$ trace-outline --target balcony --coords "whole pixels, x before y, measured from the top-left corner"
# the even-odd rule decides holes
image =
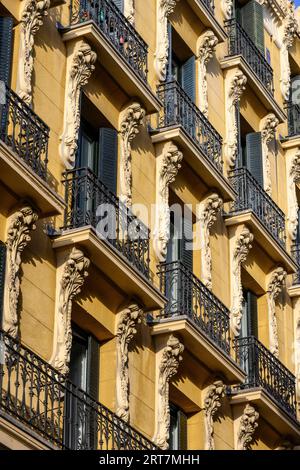
[[[241,380],[242,376],[241,372],[230,356],[230,322],[228,309],[222,303],[212,292],[208,290],[196,276],[179,261],[159,265],[160,289],[168,299],[166,306],[155,319],[153,325],[153,334],[162,334],[166,331],[180,331],[184,339],[185,346],[198,356],[209,367],[215,370],[221,370],[231,380]]]
[[[228,54],[221,62],[222,68],[226,69],[236,66],[240,67],[242,71],[246,74],[249,84],[257,95],[267,110],[274,112],[282,123],[286,117],[284,112],[275,101],[274,96],[273,70],[269,63],[243,28],[236,19],[225,20],[225,27],[228,37]]]
[[[300,106],[289,101],[286,105],[287,118],[288,122],[288,138],[290,138],[295,137],[300,135]]]
[[[217,20],[215,16],[215,0],[187,0],[190,6],[203,25],[207,28],[212,29],[216,36],[218,37],[219,41],[225,41],[227,36],[224,30],[220,24]]]
[[[285,247],[285,216],[283,212],[261,186],[246,168],[239,168],[232,171],[229,175],[229,179],[237,195],[236,199],[230,206],[230,210],[225,222],[227,226],[234,225],[241,223],[247,223],[254,236],[255,241],[259,243],[275,262],[279,262],[284,264],[288,272],[294,272],[295,268],[295,264],[291,258],[287,253]]]
[[[150,280],[150,255],[149,251],[150,231],[125,205],[121,203],[117,196],[108,190],[98,177],[88,168],[81,168],[64,172],[65,199],[66,207],[62,234],[54,242],[54,249],[71,244],[79,243],[86,249],[94,263],[102,271],[127,294],[141,298],[146,308],[160,308],[164,303],[164,298],[152,284]]]
[[[178,144],[181,149],[187,162],[209,186],[218,188],[226,200],[233,199],[234,194],[227,180],[223,175],[222,144],[222,138],[181,87],[177,81],[172,81],[158,85],[158,97],[163,104],[163,106],[158,116],[158,121],[157,130],[153,133],[152,138],[153,143],[157,143],[172,140]]]
[[[75,386],[34,353],[4,333],[0,330],[0,344],[4,360],[0,362],[0,410],[2,418],[10,423],[10,439],[21,439],[19,431],[25,427],[26,432],[31,435],[31,441],[43,437],[44,447],[67,450],[155,450],[156,446],[141,434],[119,418],[115,414],[100,403],[94,400],[86,393]]]
[[[0,168],[1,180],[3,184],[16,200],[25,199],[30,200],[40,211],[42,216],[56,215],[63,212],[64,202],[49,185],[48,160],[48,151],[49,129],[47,125],[35,114],[33,110],[29,107],[8,87],[1,81],[1,88],[3,91],[3,103],[0,107]],[[2,204],[5,204],[7,198],[3,197]],[[3,208],[9,210],[9,206]]]
[[[149,112],[154,112],[159,110],[160,104],[147,83],[147,68],[148,46],[132,25],[125,17],[116,5],[112,0],[100,0],[96,2],[89,0],[72,0],[70,12],[70,25],[62,30],[64,41],[71,41],[75,39],[86,38],[97,53],[101,63],[112,77],[126,93],[130,97],[134,96],[140,99],[142,103]]]
[[[297,420],[296,395],[296,380],[294,375],[259,341],[254,337],[244,337],[236,340],[235,348],[237,360],[241,367],[245,370],[247,377],[243,384],[233,388],[233,392],[232,403],[251,402],[257,405],[260,415],[273,425],[278,432],[284,435],[290,435],[300,440],[300,424]]]

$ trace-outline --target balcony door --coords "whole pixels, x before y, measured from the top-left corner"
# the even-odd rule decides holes
[[[169,443],[169,450],[187,450],[187,417],[184,412],[179,409],[176,405],[170,403],[170,420]]]
[[[258,337],[258,322],[257,301],[257,297],[254,293],[249,290],[244,290],[243,307],[243,313],[242,317],[240,334],[240,338]],[[240,359],[240,364],[247,374],[247,381],[254,382],[255,373],[256,369],[256,358],[254,357],[255,349],[250,347],[247,351],[245,347],[243,349],[243,355]]]

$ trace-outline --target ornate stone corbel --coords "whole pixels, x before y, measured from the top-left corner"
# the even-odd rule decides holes
[[[156,198],[156,217],[155,228],[153,232],[154,244],[154,248],[158,259],[162,262],[165,260],[167,252],[167,246],[170,234],[170,220],[169,197],[169,185],[174,182],[178,172],[181,167],[181,163],[184,156],[172,142],[168,142],[163,148],[161,154],[157,159],[156,168],[156,189],[157,193]]]
[[[50,5],[50,0],[25,0],[23,3],[23,8],[20,23],[20,43],[19,62],[17,86],[17,93],[23,101],[30,106],[32,102],[32,77],[34,62],[33,51],[34,53],[34,38],[37,32],[42,25],[44,16],[47,16]]]
[[[238,153],[238,133],[237,110],[237,105],[239,104],[242,94],[246,88],[247,78],[240,70],[236,70],[231,73],[228,72],[225,82],[225,88],[226,86],[225,95],[226,117],[226,156],[228,164],[228,169],[234,169]]]
[[[25,206],[13,214],[8,221],[8,225],[6,243],[7,247],[5,280],[4,293],[3,330],[16,339],[18,336],[19,325],[18,310],[18,305],[20,290],[20,279],[21,255],[31,239],[30,232],[35,230],[38,216],[34,209],[29,206]]]
[[[80,124],[80,99],[82,86],[86,85],[95,67],[97,57],[95,52],[92,51],[90,46],[83,40],[75,43],[74,49],[67,59],[66,84],[65,93],[64,116],[64,126],[63,133],[60,138],[60,144],[59,149],[62,160],[67,169],[72,169],[75,163],[76,153],[78,145],[78,135]]]
[[[278,331],[276,313],[276,301],[278,297],[282,290],[287,274],[282,267],[278,267],[269,275],[269,279],[267,291],[268,305],[269,332],[269,342],[270,344],[269,348],[271,352],[277,357],[279,357],[279,350]]]
[[[125,0],[124,3],[124,15],[131,24],[134,25],[135,21],[135,0]]]
[[[269,144],[275,139],[277,126],[279,125],[279,121],[274,114],[270,113],[261,121],[262,150],[263,156],[263,169],[264,189],[271,197],[272,193],[272,189],[271,166],[270,157],[269,152],[270,154]]]
[[[234,8],[234,0],[221,0],[221,7],[226,20],[233,18]]]
[[[239,336],[240,332],[243,309],[243,291],[241,279],[241,266],[246,260],[249,252],[252,247],[252,243],[254,238],[252,234],[247,227],[243,227],[240,232],[233,241],[233,248],[231,258],[231,296],[232,300],[231,304],[230,317],[231,328],[235,336]]]
[[[241,418],[238,433],[237,450],[251,450],[251,446],[253,439],[255,431],[258,426],[259,413],[255,409],[254,407],[249,404],[248,403],[244,410],[244,412]]]
[[[137,332],[136,325],[141,322],[143,312],[138,304],[132,304],[123,310],[120,314],[117,330],[117,364],[116,387],[116,393],[117,409],[116,414],[125,421],[129,422],[129,385],[128,356],[129,346]]]
[[[295,154],[291,153],[288,153],[287,158],[287,180],[288,202],[288,231],[291,242],[295,242],[297,233],[298,225],[298,201],[296,191],[296,184],[300,179],[300,149],[297,149]]]
[[[217,218],[217,214],[223,206],[223,202],[221,198],[216,193],[212,193],[204,200],[200,203],[199,208],[199,217],[200,227],[199,227],[201,239],[201,277],[202,281],[207,288],[211,290],[212,288],[212,263],[210,243],[210,229],[214,224]]]
[[[225,394],[225,388],[224,384],[220,379],[208,387],[205,397],[204,403],[205,417],[205,434],[206,432],[205,441],[205,450],[215,450],[214,435],[214,418],[218,410],[221,406],[221,401]]]
[[[180,361],[182,360],[182,354],[184,347],[175,336],[171,335],[168,340],[166,347],[162,351],[161,357],[158,368],[158,379],[156,403],[156,432],[153,440],[157,446],[164,450],[168,449],[170,421],[169,396],[169,383],[172,377],[177,373]]]
[[[208,98],[207,75],[207,67],[208,63],[212,58],[215,51],[216,46],[218,43],[218,39],[215,35],[212,30],[207,30],[199,37],[197,49],[198,51],[198,71],[199,93],[199,107],[203,114],[208,118]]]
[[[168,24],[168,17],[175,11],[176,3],[180,0],[156,0],[157,9],[156,10],[157,19],[156,20],[156,48],[154,65],[158,79],[162,82],[166,80],[167,74],[167,69],[169,49]]]
[[[120,120],[119,124],[121,140],[121,150],[120,173],[120,183],[121,193],[120,200],[129,207],[132,205],[132,165],[131,148],[134,138],[138,135],[140,126],[142,125],[145,115],[145,111],[138,102],[133,102],[124,109],[120,114]]]
[[[53,350],[52,356],[49,363],[63,374],[67,374],[69,370],[69,365],[72,342],[72,333],[71,322],[72,304],[75,298],[80,293],[85,280],[88,275],[88,270],[90,263],[89,259],[85,257],[82,251],[74,247],[71,252],[67,260],[62,267],[62,272],[58,268],[58,277],[60,280],[55,309],[55,322],[54,327]]]
[[[292,47],[298,31],[298,25],[297,20],[295,16],[295,9],[294,5],[291,1],[287,1],[283,6],[285,16],[283,20],[282,31],[282,46],[280,50],[281,76],[280,81],[281,85],[281,89],[282,95],[285,101],[288,101],[290,96],[291,72],[289,60],[289,49]]]

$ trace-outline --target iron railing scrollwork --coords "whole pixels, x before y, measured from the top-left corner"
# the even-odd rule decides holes
[[[0,368],[0,409],[20,421],[55,445],[62,449],[79,450],[155,450],[156,446],[141,434],[115,415],[112,411],[93,399],[85,392],[74,385],[34,353],[0,330],[0,351],[1,355]]]
[[[42,179],[47,180],[48,148],[49,132],[49,128],[19,96],[12,90],[6,86],[3,98],[4,103],[0,105],[0,139],[16,153],[21,160],[25,163]]]
[[[221,172],[223,168],[222,153],[222,139],[220,135],[201,112],[182,88],[178,82],[174,80],[159,85],[157,94],[163,105],[158,116],[158,128],[160,129],[168,127],[181,126],[196,145],[204,154],[213,165]]]
[[[64,224],[64,230],[79,228],[79,227],[92,226],[96,231],[98,236],[105,240],[121,253],[140,273],[149,279],[150,273],[150,253],[149,249],[150,231],[137,217],[133,215],[132,211],[122,203],[116,195],[112,193],[94,173],[88,168],[78,168],[64,173],[65,198],[66,206]]]
[[[293,276],[293,284],[296,285],[300,284],[300,243],[297,243],[293,245],[291,249],[291,253],[294,260],[297,265],[297,271]]]
[[[161,312],[158,318],[174,318],[178,316],[186,316],[209,338],[224,352],[230,356],[230,332],[229,313],[227,309],[220,300],[215,297],[194,274],[179,261],[159,265],[160,289],[164,295],[168,298],[168,302],[165,307]]]
[[[214,0],[198,0],[199,2],[204,4],[211,13],[214,14],[215,10],[215,5]]]
[[[279,244],[285,247],[285,216],[283,212],[266,192],[263,188],[246,168],[237,168],[239,169],[232,170],[229,175],[229,180],[237,195],[235,202],[231,203],[230,212],[233,213],[252,211],[271,235],[275,238]]]
[[[115,3],[111,0],[100,0],[96,1],[90,0],[72,0],[71,4],[70,21],[71,25],[83,23],[92,20],[97,26],[101,32],[123,58],[144,82],[147,82],[147,66],[148,46],[132,25],[122,13]]]
[[[300,134],[300,105],[290,101],[286,103],[285,108],[287,113],[288,129],[288,137],[292,137]]]
[[[245,60],[267,90],[270,94],[274,95],[273,70],[270,64],[269,64],[264,56],[243,28],[236,19],[230,19],[225,21],[225,29],[228,35],[228,56],[241,55]]]
[[[245,389],[260,388],[264,389],[286,412],[294,418],[296,418],[296,383],[295,376],[261,343],[253,336],[249,337],[241,338],[235,341],[236,358],[239,365],[243,368],[247,375],[245,383],[235,388],[241,390]]]

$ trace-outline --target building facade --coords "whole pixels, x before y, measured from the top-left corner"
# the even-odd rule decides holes
[[[0,256],[0,447],[4,449],[53,449],[296,450],[300,445],[300,232],[299,224],[300,180],[300,14],[291,1],[278,0],[0,0]]]

